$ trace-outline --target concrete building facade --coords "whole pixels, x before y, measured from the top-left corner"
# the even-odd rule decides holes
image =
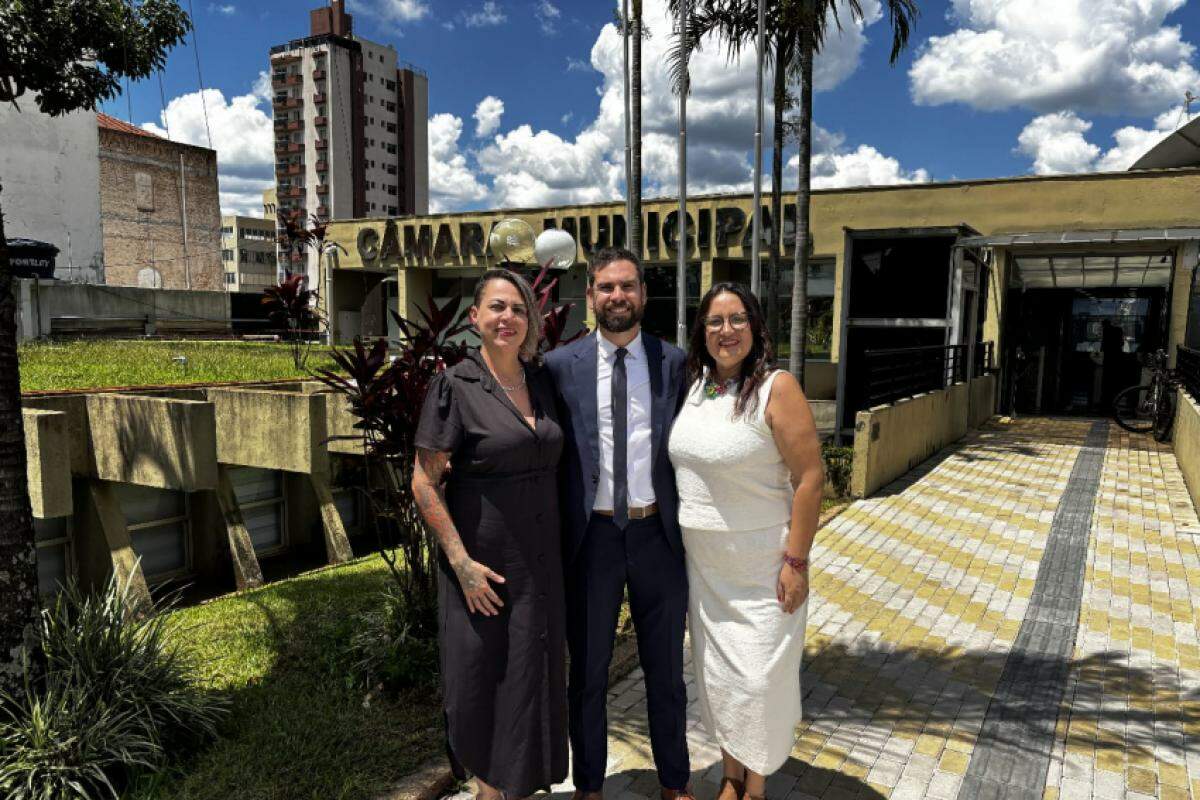
[[[278,213],[307,220],[314,216],[324,220],[379,215],[424,214],[428,210],[427,77],[415,68],[399,64],[395,49],[354,35],[352,15],[346,14],[342,0],[334,0],[330,6],[310,11],[310,36],[273,47],[270,56],[273,97]],[[311,253],[306,268],[314,285],[318,254]]]
[[[1200,193],[1200,168],[822,190],[813,192],[807,390],[814,399],[837,399],[840,429],[847,433],[856,413],[871,402],[864,390],[869,350],[968,345],[968,368],[976,357],[975,343],[989,343],[999,372],[1001,406],[1033,413],[1096,413],[1101,395],[1100,334],[1105,320],[1123,329],[1123,386],[1139,382],[1138,365],[1147,351],[1200,344],[1200,287],[1195,278],[1200,249],[1195,200]],[[535,231],[553,227],[569,231],[578,241],[577,261],[558,282],[557,300],[577,303],[570,328],[584,323],[585,264],[599,247],[626,243],[624,208],[619,202],[564,207],[333,221],[326,241],[339,245],[328,289],[321,287],[338,339],[386,335],[388,308],[412,318],[428,296],[467,304],[477,275],[493,261],[487,241],[492,227],[505,218],[524,219]],[[701,296],[717,280],[749,282],[753,204],[750,194],[689,197],[687,300],[689,326]],[[663,197],[643,204],[643,251],[649,296],[644,328],[674,342],[678,201]],[[795,196],[784,196],[784,269],[780,286],[781,335],[775,352],[787,359]],[[764,206],[764,238],[774,229]]]
[[[55,118],[41,113],[31,99],[22,103],[19,111],[7,102],[0,105],[0,206],[5,216],[5,234],[8,239],[25,238],[47,242],[58,248],[55,269],[55,279],[86,283],[103,283],[105,279],[103,238],[100,199],[99,137],[95,113],[83,110]]]
[[[171,141],[103,114],[96,115],[99,138],[100,207],[103,224],[106,283],[117,286],[218,291],[224,290],[224,272],[221,261],[220,218],[216,151]]]
[[[241,292],[261,294],[264,288],[277,284],[276,221],[268,218],[227,215],[221,217],[221,258],[224,269],[225,289],[230,292]]]

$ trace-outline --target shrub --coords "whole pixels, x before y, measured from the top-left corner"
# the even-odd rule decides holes
[[[351,641],[352,669],[357,681],[365,687],[381,686],[390,691],[435,685],[438,673],[438,652],[436,640],[414,629],[414,615],[406,603],[405,596],[397,585],[393,584],[380,595],[381,603],[379,608],[360,615],[356,632]]]
[[[822,458],[824,462],[827,482],[835,497],[844,497],[849,494],[852,471],[853,457],[853,447],[838,446],[829,441],[824,441],[821,447]]]
[[[192,683],[193,664],[169,638],[167,618],[161,609],[144,616],[131,615],[128,591],[111,580],[103,593],[93,596],[70,584],[41,616],[36,641],[40,663],[39,677],[32,677],[28,668],[23,688],[14,695],[0,694],[0,793],[15,800],[118,797],[118,790],[137,770],[161,768],[169,753],[212,737],[228,706],[225,700]],[[25,653],[27,665],[36,658]]]

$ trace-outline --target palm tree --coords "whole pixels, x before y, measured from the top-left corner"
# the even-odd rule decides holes
[[[803,345],[807,320],[807,298],[812,111],[812,60],[823,44],[827,22],[831,19],[841,29],[837,0],[765,0],[765,23],[768,46],[763,62],[773,66],[773,139],[771,209],[773,233],[770,239],[770,263],[766,292],[769,317],[778,325],[779,260],[782,225],[782,178],[785,135],[784,113],[790,105],[787,91],[789,79],[800,82],[799,119],[797,123],[800,157],[790,337],[790,369],[803,384],[805,350]],[[724,46],[730,62],[739,59],[743,50],[756,46],[758,0],[669,0],[670,9],[677,11],[681,1],[693,6],[687,33],[673,48],[669,58],[674,86],[679,87],[688,54],[699,49],[705,36],[715,34]],[[906,45],[918,11],[916,0],[885,0],[892,32],[891,65]],[[859,0],[845,0],[854,20],[865,19]],[[778,327],[772,328],[773,339]]]
[[[629,195],[631,220],[628,220],[630,249],[640,257],[642,253],[641,197],[642,175],[642,49],[643,27],[642,0],[632,0],[632,12],[629,31],[625,34],[632,37],[632,54],[630,64],[630,128],[629,135],[632,141],[631,148],[630,183],[626,190]]]
[[[18,100],[27,95],[42,113],[55,117],[80,109],[94,109],[99,102],[116,97],[124,78],[141,79],[164,67],[167,51],[184,38],[191,21],[174,0],[144,0],[136,5],[120,0],[91,0],[87,4],[66,0],[40,0],[36,2],[0,3],[0,103],[11,103],[21,112]],[[15,320],[16,304],[10,263],[0,212],[0,598],[0,689],[12,690],[20,683],[22,656],[39,609],[35,540],[27,482]]]

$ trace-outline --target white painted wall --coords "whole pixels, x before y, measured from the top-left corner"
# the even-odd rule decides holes
[[[5,215],[6,238],[29,238],[49,242],[59,247],[55,274],[58,279],[76,282],[104,283],[103,242],[100,210],[98,132],[95,112],[83,111],[53,118],[38,111],[32,98],[21,99],[19,112],[9,104],[0,103],[0,205]]]

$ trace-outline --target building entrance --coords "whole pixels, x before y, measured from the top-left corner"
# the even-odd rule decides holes
[[[1149,355],[1166,344],[1166,288],[1145,287],[1141,288],[1012,290],[1009,301],[1008,364],[1010,368],[1009,405],[1020,414],[1066,414],[1105,415],[1110,411],[1113,396],[1123,388],[1139,383]]]

